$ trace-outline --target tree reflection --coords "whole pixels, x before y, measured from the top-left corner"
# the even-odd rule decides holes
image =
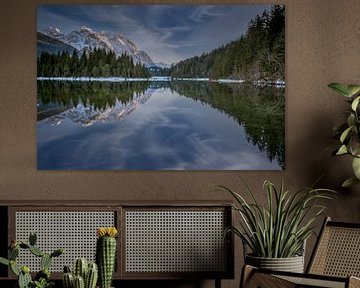
[[[38,121],[76,106],[80,103],[87,107],[101,110],[113,107],[118,100],[125,105],[140,95],[144,94],[147,89],[160,89],[167,88],[180,95],[208,105],[232,118],[244,128],[247,141],[258,147],[260,151],[265,151],[270,161],[276,161],[284,170],[285,164],[285,104],[284,89],[269,87],[261,87],[244,84],[222,84],[210,82],[182,81],[158,82],[88,82],[66,81],[38,81]]]

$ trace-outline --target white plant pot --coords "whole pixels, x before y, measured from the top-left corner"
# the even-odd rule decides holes
[[[259,268],[272,270],[277,271],[295,272],[299,273],[303,273],[304,271],[304,256],[298,256],[286,258],[269,258],[257,257],[249,255],[246,255],[245,259],[245,263],[252,266]]]

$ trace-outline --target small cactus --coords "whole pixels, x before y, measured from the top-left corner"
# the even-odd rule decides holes
[[[19,288],[28,288],[31,283],[32,283],[32,279],[30,273],[29,273],[30,271],[28,267],[27,266],[23,266],[19,275],[18,282],[18,284]]]
[[[112,276],[114,269],[116,254],[116,241],[117,231],[115,227],[109,227],[103,228],[97,228],[97,234],[99,237],[97,241],[96,252],[96,259],[99,270],[99,282],[101,288],[110,288],[111,286]]]
[[[64,266],[63,280],[63,284],[64,288],[79,288],[75,285],[77,285],[81,288],[84,284],[83,288],[95,288],[97,283],[98,275],[98,269],[96,264],[91,262],[92,263],[86,264],[88,263],[87,259],[83,258],[77,258],[74,264],[74,271],[72,274],[69,266]]]
[[[11,242],[8,253],[8,259],[0,257],[0,263],[9,266],[12,271],[18,278],[18,284],[19,288],[40,287],[47,285],[46,287],[50,287],[50,273],[49,269],[51,264],[52,258],[59,256],[63,253],[63,249],[59,249],[50,254],[45,253],[36,246],[35,246],[37,238],[36,233],[30,233],[29,240],[29,244],[23,242],[17,243],[13,240]],[[35,275],[35,281],[33,281],[30,274],[30,270],[28,266],[22,266],[21,268],[17,265],[16,260],[19,254],[19,249],[24,249],[36,256],[41,257],[41,264],[40,262],[41,270]]]
[[[75,288],[85,288],[85,285],[84,280],[82,276],[78,276],[78,275],[74,277],[73,286]]]
[[[85,284],[85,288],[95,288],[96,286],[97,281],[98,277],[98,267],[96,263],[89,263],[87,273],[86,271]]]
[[[86,273],[88,266],[88,262],[86,258],[78,258],[75,262],[74,268],[74,272],[75,276],[80,276],[84,279],[85,279]]]
[[[63,282],[63,287],[66,288],[73,288],[74,278],[73,274],[71,272],[68,272],[64,273],[62,278]]]

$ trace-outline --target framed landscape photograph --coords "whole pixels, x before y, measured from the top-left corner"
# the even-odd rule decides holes
[[[42,170],[285,170],[285,6],[281,5],[39,5],[37,11],[37,169]]]

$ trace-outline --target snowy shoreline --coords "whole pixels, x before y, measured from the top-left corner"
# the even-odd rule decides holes
[[[195,78],[174,78],[163,76],[154,76],[149,78],[136,78],[114,77],[37,77],[37,80],[42,81],[68,81],[91,82],[131,82],[148,81],[152,82],[159,81],[165,82],[176,81],[198,81],[205,82],[228,83],[244,83],[248,82],[244,80],[230,79],[225,79]],[[284,87],[286,82],[281,80],[271,81],[259,80],[257,81],[252,81],[251,83],[258,86],[269,86]]]

